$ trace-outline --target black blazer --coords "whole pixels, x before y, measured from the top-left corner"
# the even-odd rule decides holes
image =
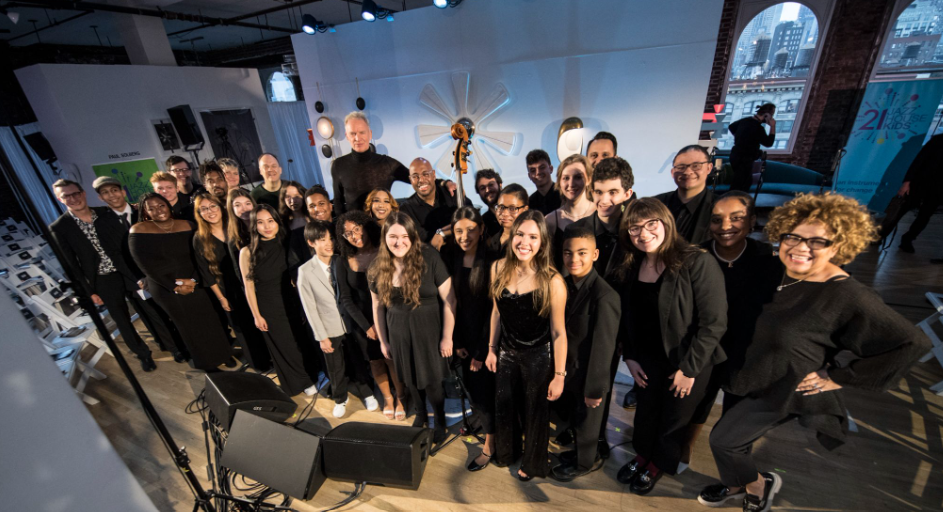
[[[70,266],[72,274],[78,278],[77,286],[82,286],[87,294],[95,294],[100,256],[74,219],[69,213],[64,213],[49,226],[54,241],[66,259],[61,264]],[[108,207],[91,207],[98,217],[94,224],[101,245],[105,253],[113,262],[117,271],[133,284],[142,278],[143,274],[132,264],[128,264],[125,256],[126,252],[128,231],[124,227],[117,215]]]
[[[709,230],[712,209],[715,199],[713,192],[709,188],[704,191],[704,196],[694,219],[695,226],[690,239],[688,242],[698,245],[711,238]],[[655,198],[667,206],[671,197],[677,190],[658,194]]]
[[[567,358],[565,388],[572,390],[579,395],[595,399],[605,397],[611,383],[610,369],[616,350],[616,342],[621,311],[621,301],[618,294],[595,270],[591,270],[576,293],[568,295],[565,316],[567,339]],[[568,282],[573,277],[567,277]]]
[[[662,275],[658,298],[659,322],[666,355],[687,377],[697,377],[704,368],[726,361],[726,356],[719,344],[727,325],[727,306],[724,277],[714,257],[705,251],[699,250],[676,272],[667,271]],[[639,274],[639,266],[637,262],[629,272],[628,277],[620,291],[622,295],[622,319],[620,331],[624,359],[636,359],[635,343],[645,341],[632,339],[632,322],[651,321],[634,316],[627,299]]]

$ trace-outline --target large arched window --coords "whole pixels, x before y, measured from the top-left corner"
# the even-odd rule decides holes
[[[938,0],[914,0],[906,6],[898,16],[887,38],[878,66],[878,74],[906,72],[930,71],[943,69],[943,45],[939,45],[943,27],[943,3]]]
[[[801,106],[805,96],[807,82],[811,76],[818,53],[821,25],[815,13],[806,5],[796,2],[783,2],[770,5],[766,7],[744,24],[732,53],[726,90],[724,128],[718,139],[718,149],[730,149],[733,145],[733,137],[726,128],[731,122],[754,114],[756,107],[764,103],[776,104],[777,133],[772,151],[787,152],[791,147],[794,126],[801,115]]]

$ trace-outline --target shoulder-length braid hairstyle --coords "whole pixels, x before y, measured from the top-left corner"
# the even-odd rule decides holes
[[[206,260],[211,273],[218,279],[222,279],[222,272],[220,271],[213,242],[212,225],[203,219],[200,213],[201,205],[214,204],[220,208],[221,219],[220,220],[224,229],[224,236],[226,232],[227,220],[228,215],[225,207],[217,197],[209,193],[202,193],[197,195],[194,201],[195,218],[197,224],[197,228],[195,236],[199,239],[202,246],[203,256]]]
[[[691,256],[702,250],[684,240],[678,233],[673,215],[662,202],[654,198],[642,198],[631,202],[623,213],[619,229],[619,240],[626,254],[624,260],[616,270],[616,278],[623,279],[628,277],[631,267],[641,261],[646,256],[632,242],[628,230],[632,226],[651,219],[658,219],[664,226],[665,238],[658,250],[658,259],[671,272],[677,272],[688,262]]]
[[[413,310],[420,305],[419,289],[426,264],[422,255],[423,244],[418,234],[416,224],[410,216],[401,212],[393,212],[387,219],[382,230],[378,253],[367,274],[368,280],[375,284],[380,301],[387,307],[392,306],[393,275],[395,271],[393,254],[391,253],[385,240],[387,234],[392,227],[398,225],[402,226],[406,231],[411,243],[409,250],[403,258],[403,269],[400,278],[400,290],[407,304],[412,304]]]
[[[139,201],[139,219],[141,222],[152,220],[150,216],[147,212],[147,201],[154,200],[161,200],[167,207],[171,217],[173,220],[173,208],[168,200],[156,192],[149,192],[142,195]]]
[[[250,241],[248,246],[250,255],[249,270],[247,274],[248,279],[255,281],[255,269],[264,252],[261,246],[262,238],[257,229],[257,220],[259,213],[264,211],[269,213],[279,226],[276,239],[280,244],[283,240],[285,235],[285,229],[281,222],[277,212],[272,206],[263,203],[257,205],[251,214],[249,223]]]
[[[289,187],[294,187],[302,198],[302,208],[298,214],[307,218],[307,209],[304,203],[304,199],[306,192],[306,188],[296,181],[284,181],[279,192],[278,203],[278,210],[282,223],[286,226],[290,226],[292,221],[294,220],[295,212],[289,208],[286,202],[287,191]]]
[[[467,283],[463,281],[463,272],[465,252],[455,245],[452,261],[448,262],[451,267],[453,279],[453,285],[456,290],[463,290],[467,288],[471,295],[477,297],[486,297],[489,292],[490,284],[490,276],[489,263],[486,256],[487,250],[487,232],[481,215],[477,208],[470,206],[465,206],[456,210],[453,214],[450,225],[454,234],[456,224],[462,220],[470,220],[476,224],[481,235],[477,245],[475,257]],[[462,294],[456,294],[457,302],[462,304]]]
[[[510,236],[505,255],[498,265],[495,277],[491,285],[491,296],[497,298],[510,283],[519,268],[523,265],[514,252],[513,247],[513,240],[523,223],[529,221],[534,221],[538,228],[540,236],[540,247],[530,262],[536,273],[535,306],[540,316],[546,317],[550,314],[551,306],[551,283],[553,278],[557,273],[551,262],[551,239],[547,230],[544,216],[539,210],[528,210],[521,213],[513,223],[510,230]]]
[[[248,245],[249,239],[249,231],[242,221],[240,217],[234,214],[233,203],[236,198],[243,197],[248,198],[252,203],[254,210],[257,205],[250,192],[242,188],[234,188],[229,191],[227,198],[226,208],[228,220],[227,233],[227,239],[239,249]]]

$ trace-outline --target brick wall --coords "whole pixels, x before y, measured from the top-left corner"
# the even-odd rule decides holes
[[[731,49],[735,43],[734,38],[735,27],[739,8],[740,0],[724,0],[720,21],[714,59],[704,108],[704,113],[714,113],[713,106],[720,103],[724,95],[724,86],[730,55]],[[708,132],[701,132],[699,138],[703,140],[709,138]]]

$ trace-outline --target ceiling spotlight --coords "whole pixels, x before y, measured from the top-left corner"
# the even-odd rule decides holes
[[[310,34],[315,34],[317,30],[318,22],[314,16],[310,14],[304,14],[302,17],[302,29],[305,33]]]
[[[447,8],[449,4],[449,0],[433,0],[433,5],[438,8],[443,9]]]
[[[394,20],[394,16],[392,12],[390,12],[386,17],[386,21],[391,22],[395,21]]]
[[[377,6],[374,0],[363,0],[362,5],[362,18],[368,22],[374,22],[377,17]]]

